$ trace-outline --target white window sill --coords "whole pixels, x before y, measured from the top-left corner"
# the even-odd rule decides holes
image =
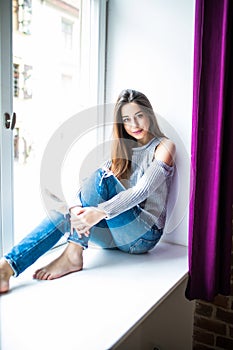
[[[53,281],[37,281],[30,279],[34,270],[60,254],[60,248],[56,251],[39,259],[36,263],[17,279],[13,279],[11,292],[1,297],[1,350],[31,349],[36,350],[46,349],[93,350],[102,350],[109,349],[121,339],[137,324],[162,302],[187,276],[187,247],[169,243],[161,242],[156,248],[146,255],[131,255],[116,251],[110,251],[99,249],[89,249],[84,252],[84,270]]]

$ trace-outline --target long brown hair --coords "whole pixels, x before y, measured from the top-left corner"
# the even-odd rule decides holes
[[[112,160],[112,164],[111,169],[116,177],[119,179],[124,179],[128,178],[131,165],[131,157],[132,149],[136,144],[135,139],[126,132],[123,124],[121,110],[123,105],[132,102],[137,103],[149,118],[150,122],[149,133],[154,137],[164,137],[164,135],[159,128],[157,120],[151,104],[147,97],[142,93],[135,90],[127,89],[121,92],[119,96],[115,105],[114,112],[113,139],[111,156]]]

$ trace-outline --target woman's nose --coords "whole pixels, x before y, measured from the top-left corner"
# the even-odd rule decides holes
[[[132,119],[131,126],[134,127],[138,127],[139,124],[138,119],[137,117],[133,117]]]

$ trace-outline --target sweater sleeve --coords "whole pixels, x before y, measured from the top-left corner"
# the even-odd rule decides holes
[[[167,177],[172,175],[174,167],[169,166],[162,161],[154,160],[148,168],[144,174],[139,180],[136,185],[126,190],[121,192],[116,195],[111,199],[98,205],[98,208],[105,211],[107,215],[107,219],[110,219],[118,215],[123,212],[132,208],[146,199],[165,181]]]

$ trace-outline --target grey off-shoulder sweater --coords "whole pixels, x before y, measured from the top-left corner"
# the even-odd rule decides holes
[[[107,215],[107,220],[112,218],[127,210],[139,204],[142,209],[142,215],[151,226],[155,224],[159,229],[164,227],[166,218],[167,200],[172,177],[174,173],[174,166],[169,166],[163,162],[154,159],[154,153],[157,146],[158,146],[162,139],[154,137],[150,142],[143,146],[132,149],[132,154],[131,175],[126,185],[124,182],[126,190],[121,192],[109,200],[98,205],[98,208],[104,210]]]

